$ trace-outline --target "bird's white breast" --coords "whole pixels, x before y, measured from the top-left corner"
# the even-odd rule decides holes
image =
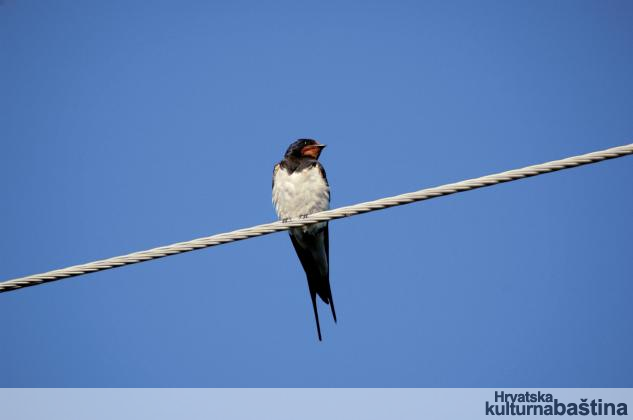
[[[290,174],[284,169],[280,167],[275,171],[273,191],[273,201],[277,213],[280,219],[294,218],[329,209],[329,188],[317,166],[313,166],[300,172],[296,171]]]

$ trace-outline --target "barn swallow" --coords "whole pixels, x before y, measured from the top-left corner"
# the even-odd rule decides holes
[[[311,139],[299,139],[289,146],[282,161],[275,165],[273,173],[272,200],[279,218],[283,220],[305,216],[329,209],[330,191],[325,171],[318,159],[325,145]],[[329,279],[329,238],[327,221],[318,223],[289,230],[291,241],[307,276],[308,286],[314,312],[319,342],[322,339],[316,300],[317,295],[330,306],[335,323],[336,316]]]

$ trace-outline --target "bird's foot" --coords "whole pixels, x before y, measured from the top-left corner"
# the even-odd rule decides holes
[[[286,218],[282,218],[281,221],[283,223],[287,223],[292,219],[288,217]]]
[[[299,216],[300,219],[304,219],[308,218],[309,214],[304,214]]]

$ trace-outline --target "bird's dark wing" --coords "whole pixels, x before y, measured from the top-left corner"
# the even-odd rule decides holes
[[[333,300],[329,278],[329,227],[327,223],[324,228],[324,242],[326,257],[328,265],[328,272],[327,279],[326,283],[330,306],[332,313],[334,321],[337,322],[337,319]]]
[[[279,163],[275,165],[274,168],[272,176],[272,187],[274,188],[275,181],[275,177],[280,167],[280,165]]]
[[[320,326],[316,302],[317,294],[325,303],[330,305],[335,322],[336,320],[336,315],[333,302],[329,280],[329,242],[328,227],[326,223],[324,227],[318,230],[304,232],[300,230],[294,230],[290,232],[291,241],[300,260],[306,274],[316,322],[319,339],[321,341],[321,335]]]
[[[315,161],[320,173],[324,180],[327,186],[329,187],[329,185],[324,167],[323,166],[320,162],[316,161]]]

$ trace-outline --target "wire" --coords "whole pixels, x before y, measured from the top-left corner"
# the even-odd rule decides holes
[[[47,272],[13,279],[0,283],[0,293],[76,276],[156,259],[204,248],[265,235],[315,223],[353,216],[378,210],[485,187],[561,170],[589,164],[633,154],[633,144],[621,146],[531,166],[417,191],[312,214],[305,218],[269,223],[160,247]]]

